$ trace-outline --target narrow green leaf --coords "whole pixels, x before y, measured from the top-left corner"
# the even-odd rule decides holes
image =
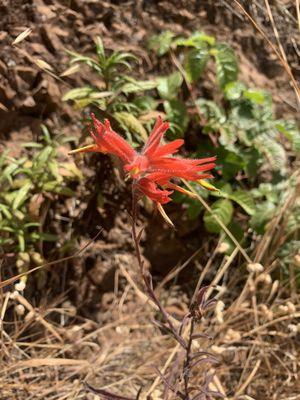
[[[157,87],[158,83],[156,80],[147,80],[141,81],[133,80],[130,82],[125,83],[122,87],[122,92],[126,94],[133,93],[141,92],[149,90],[151,90]]]
[[[26,200],[28,196],[28,194],[32,186],[32,184],[30,183],[26,183],[22,188],[18,190],[13,202],[12,205],[13,210],[15,210],[19,208]]]
[[[74,100],[82,99],[90,96],[94,91],[95,90],[91,87],[89,86],[83,86],[85,87],[77,88],[73,89],[69,91],[64,95],[62,99],[63,101]]]
[[[19,248],[22,253],[23,252],[25,251],[25,241],[23,232],[19,232],[17,238],[18,236]]]
[[[214,46],[215,42],[215,38],[203,32],[195,32],[187,38],[179,38],[173,41],[174,46],[196,47],[200,47],[204,44],[207,44],[211,46]]]

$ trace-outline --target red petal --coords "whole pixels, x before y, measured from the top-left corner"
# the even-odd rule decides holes
[[[158,148],[155,152],[153,156],[156,157],[161,157],[167,155],[172,154],[178,151],[179,147],[180,147],[184,144],[184,140],[180,139],[178,139],[173,141]]]
[[[91,132],[94,139],[99,147],[105,149],[107,153],[113,154],[120,158],[123,162],[128,163],[132,162],[135,156],[136,156],[136,152],[125,139],[112,130],[110,124],[109,120],[106,119],[103,124],[98,120],[96,118],[94,114],[91,114],[93,121],[93,125],[96,132]]]
[[[153,155],[157,149],[159,145],[161,139],[166,130],[170,127],[168,122],[163,122],[161,117],[159,116],[151,133],[146,143],[142,152],[142,154],[149,156]]]
[[[172,200],[168,197],[174,192],[172,191],[162,190],[158,188],[158,185],[146,178],[141,178],[136,184],[138,190],[144,194],[152,200],[161,204],[163,204],[167,203]]]

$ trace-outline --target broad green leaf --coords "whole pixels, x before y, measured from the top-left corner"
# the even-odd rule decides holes
[[[216,151],[217,159],[220,160],[223,179],[228,180],[234,178],[239,171],[242,171],[246,164],[242,154],[238,151],[235,152],[227,149],[222,146],[220,146],[214,151]]]
[[[215,125],[224,124],[226,120],[226,117],[223,111],[215,102],[201,98],[200,98],[196,100],[196,105],[200,108],[201,114],[202,112],[207,120],[208,120],[209,124]]]
[[[187,110],[185,104],[178,100],[172,100],[168,101],[164,101],[164,108],[166,113],[166,117],[167,119],[170,123],[170,129],[174,132],[176,137],[183,137],[183,136],[188,125],[189,120]]]
[[[257,149],[263,154],[264,154],[267,160],[270,164],[273,170],[277,170],[283,173],[287,172],[286,171],[286,153],[282,145],[272,138],[266,134],[262,134],[256,138],[254,142]]]
[[[237,203],[245,210],[247,214],[252,215],[254,215],[255,211],[255,206],[253,198],[250,193],[243,190],[238,190],[229,195],[229,198]]]
[[[157,106],[157,102],[153,97],[149,96],[139,96],[141,97],[137,97],[134,101],[134,103],[138,109],[138,110],[143,111],[151,111],[155,110]]]
[[[204,222],[206,230],[211,233],[219,233],[223,230],[215,218],[214,215],[218,217],[223,223],[226,227],[230,223],[233,215],[233,206],[231,201],[227,199],[220,199],[213,203],[212,207],[213,214],[205,210],[204,217]]]
[[[226,84],[224,88],[224,92],[226,99],[230,100],[231,101],[239,99],[242,95],[244,90],[245,90],[245,85],[242,83],[238,81],[234,82],[230,82]]]
[[[88,86],[83,86],[85,87],[77,88],[73,89],[69,91],[64,95],[62,99],[63,101],[74,100],[82,99],[88,97],[95,91],[92,87]]]
[[[129,131],[130,133],[134,134],[140,139],[145,142],[146,141],[148,137],[147,132],[143,125],[142,124],[133,114],[124,111],[122,112],[115,112],[113,115],[122,126],[124,129]]]
[[[26,183],[22,188],[18,190],[16,195],[13,201],[12,206],[13,210],[15,210],[19,208],[26,200],[29,192],[32,186],[32,184],[30,183]]]
[[[272,219],[276,213],[277,209],[277,207],[272,203],[268,201],[265,202],[257,205],[254,215],[251,217],[250,221],[250,225],[257,233],[262,234],[263,234],[265,230],[265,226],[268,221]]]
[[[208,49],[206,45],[202,45],[202,47],[198,47],[191,50],[188,53],[185,60],[184,66],[187,78],[191,83],[197,82],[198,80],[201,76],[206,66],[207,62],[209,58],[209,53]]]
[[[266,99],[266,95],[263,91],[259,90],[252,89],[248,89],[243,91],[243,97],[246,98],[259,105],[264,103]]]
[[[234,51],[228,44],[224,43],[218,43],[214,49],[212,53],[215,57],[216,63],[216,69],[217,79],[219,84],[222,89],[224,89],[228,83],[233,82],[237,80],[238,70],[238,66]]]
[[[162,56],[168,52],[171,46],[173,39],[175,35],[174,33],[168,30],[165,31],[161,33],[162,34],[152,36],[148,42],[148,47],[156,52],[157,56]]]
[[[187,215],[188,219],[193,220],[197,218],[201,213],[203,209],[203,207],[200,202],[194,200],[193,202],[192,200],[188,206],[187,211]]]
[[[158,85],[157,88],[159,94],[162,99],[171,100],[177,97],[180,88],[182,84],[183,79],[181,73],[177,71],[173,73],[166,77],[161,77],[157,78]]]
[[[278,120],[280,121],[275,121],[275,125],[276,129],[286,137],[292,144],[293,150],[296,152],[300,152],[300,132],[295,122],[294,121]]]

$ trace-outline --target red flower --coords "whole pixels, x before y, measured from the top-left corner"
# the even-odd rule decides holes
[[[205,183],[202,179],[213,177],[207,172],[215,167],[215,157],[199,159],[188,159],[172,156],[184,143],[183,139],[178,139],[166,144],[160,144],[164,134],[169,127],[169,123],[162,121],[161,117],[158,117],[154,127],[148,139],[141,152],[137,152],[125,139],[113,131],[108,120],[105,120],[103,125],[92,113],[93,126],[90,128],[90,132],[96,144],[79,149],[74,150],[70,153],[93,151],[112,154],[121,159],[124,165],[124,169],[133,180],[134,190],[147,196],[159,205],[167,203],[172,200],[169,196],[176,190],[190,195],[194,194],[169,181],[174,178],[184,179],[192,181],[197,181],[205,187],[209,189],[210,185]]]

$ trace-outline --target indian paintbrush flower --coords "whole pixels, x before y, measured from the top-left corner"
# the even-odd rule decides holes
[[[171,179],[184,179],[197,182],[202,186],[210,190],[214,190],[214,187],[202,179],[213,178],[208,172],[215,167],[215,157],[199,159],[189,159],[173,156],[185,142],[180,138],[166,144],[161,143],[164,133],[169,129],[169,122],[163,122],[160,116],[157,119],[153,129],[146,143],[140,152],[136,151],[124,138],[112,130],[110,123],[107,119],[102,123],[97,119],[94,114],[91,114],[92,120],[90,131],[95,143],[91,145],[71,151],[70,154],[81,152],[98,152],[112,154],[119,158],[123,163],[123,168],[128,177],[132,178],[132,185],[134,194],[138,199],[141,195],[145,195],[155,202],[160,212],[166,217],[161,205],[171,201],[170,196],[174,190],[184,193],[190,196],[195,197],[193,193],[172,182]]]

